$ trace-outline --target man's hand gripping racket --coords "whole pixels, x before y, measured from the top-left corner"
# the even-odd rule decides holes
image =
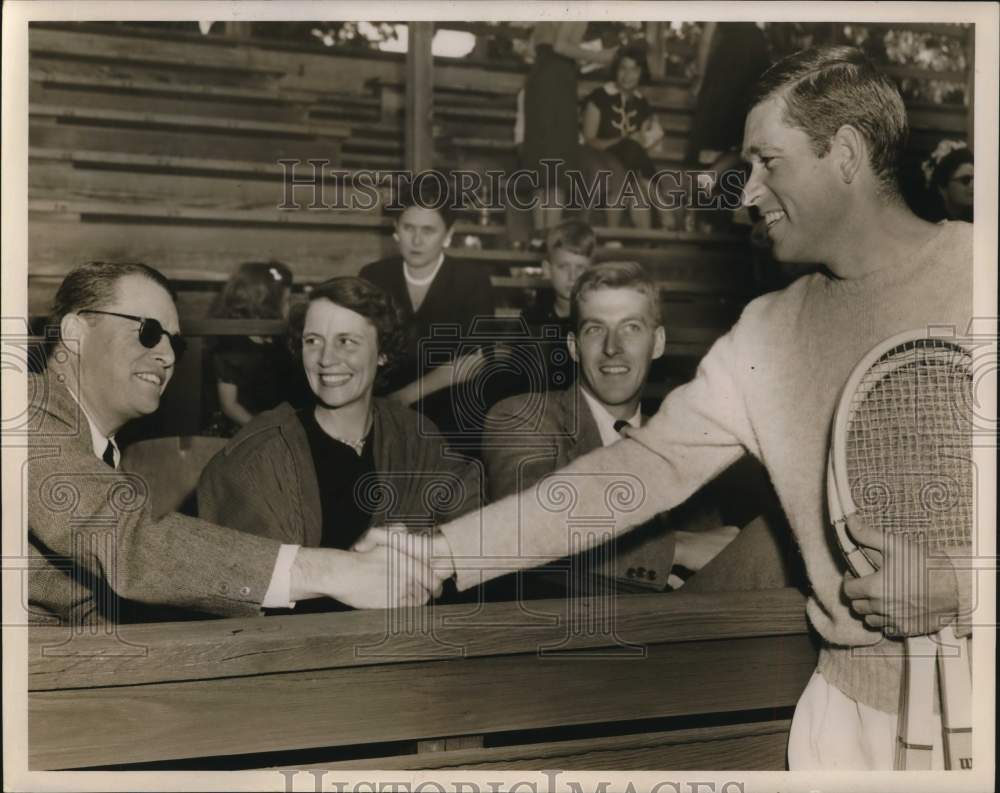
[[[856,579],[845,582],[845,592],[868,625],[885,630],[888,635],[905,635],[906,657],[901,695],[896,768],[929,769],[935,740],[933,714],[937,672],[939,676],[946,768],[971,769],[971,698],[969,640],[961,637],[939,617],[955,615],[958,607],[956,581],[946,558],[948,550],[972,546],[973,474],[971,459],[972,354],[956,341],[929,337],[924,332],[907,332],[881,343],[860,361],[848,379],[835,412],[827,473],[828,504],[837,538]]]

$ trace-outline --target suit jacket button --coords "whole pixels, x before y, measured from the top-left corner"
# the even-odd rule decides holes
[[[246,586],[242,586],[239,591],[242,596],[248,596],[250,593],[250,587]]]
[[[227,594],[229,590],[228,584],[224,582],[220,584],[219,588],[219,592],[223,594]]]

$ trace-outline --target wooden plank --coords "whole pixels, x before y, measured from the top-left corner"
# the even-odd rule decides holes
[[[33,25],[29,28],[29,51],[33,54],[60,54],[96,60],[163,65],[192,70],[220,70],[249,73],[274,78],[284,74],[284,70],[268,64],[260,63],[256,50],[216,39],[181,41],[158,41],[154,38],[122,35],[117,36],[78,30],[55,30]]]
[[[653,278],[659,289],[664,292],[677,292],[697,294],[713,294],[726,290],[728,285],[695,280],[666,280],[658,278]],[[491,276],[491,283],[495,289],[544,289],[548,287],[548,282],[540,278],[497,276]],[[734,285],[727,291],[736,291],[736,286]]]
[[[58,198],[74,202],[96,201],[125,203],[131,205],[168,203],[175,207],[213,207],[221,209],[274,209],[285,201],[285,188],[281,171],[273,168],[269,174],[231,174],[224,172],[166,172],[152,165],[149,170],[111,165],[93,168],[90,163],[55,159],[37,159],[32,151],[29,155],[29,199]],[[321,193],[317,187],[316,196],[331,204],[338,202],[347,205],[355,191],[351,186],[339,187],[330,179],[325,182]],[[314,198],[311,188],[299,187],[287,194],[305,208]]]
[[[29,150],[29,158],[33,160],[54,160],[72,163],[78,167],[113,168],[120,170],[204,173],[216,175],[239,175],[262,179],[283,178],[285,169],[275,161],[243,161],[228,159],[215,159],[146,153],[133,153],[103,150],[67,149],[33,146]],[[327,173],[335,170],[343,173],[347,169],[338,169],[331,165]]]
[[[118,154],[134,154],[194,158],[210,160],[255,161],[273,166],[279,159],[325,159],[336,165],[339,161],[339,139],[284,138],[275,136],[238,134],[219,129],[203,134],[184,128],[158,129],[101,126],[83,123],[78,124],[60,123],[54,120],[32,119],[29,123],[29,147],[87,151],[106,151]]]
[[[954,70],[944,70],[938,71],[918,66],[895,64],[882,64],[878,69],[886,74],[897,79],[904,79],[931,80],[956,83],[963,86],[966,82],[966,72]]]
[[[816,655],[807,635],[649,645],[645,656],[597,656],[590,652],[542,658],[535,655],[433,661],[140,686],[37,692],[29,694],[29,768],[38,770],[367,743],[654,718],[792,706],[814,670]]]
[[[300,226],[308,228],[364,228],[385,233],[394,227],[393,218],[381,216],[380,207],[371,210],[312,210],[304,203],[300,209],[275,209],[273,200],[269,208],[174,205],[136,201],[110,201],[97,198],[86,200],[63,200],[47,196],[39,189],[29,199],[29,212],[36,216],[55,215],[62,217],[77,217],[87,222],[118,218],[198,224],[211,223],[234,226],[277,227]],[[469,234],[486,238],[504,235],[506,231],[503,227],[492,224],[485,225],[463,221],[455,223],[455,231],[458,236]]]
[[[397,249],[390,236],[364,229],[325,229],[321,226],[276,228],[245,227],[235,234],[233,227],[101,222],[60,222],[41,216],[29,218],[29,275],[64,275],[74,266],[88,260],[139,260],[163,270],[170,277],[172,270],[196,270],[228,276],[241,262],[275,258],[290,264],[296,274],[327,278],[337,275],[355,275],[364,264],[393,254]]]
[[[161,681],[216,678],[407,661],[431,657],[454,657],[456,646],[463,657],[532,652],[539,647],[565,642],[567,650],[608,645],[609,637],[601,634],[568,634],[566,600],[532,600],[532,616],[527,616],[519,603],[489,603],[480,610],[464,605],[438,605],[408,613],[415,630],[409,635],[393,634],[387,642],[391,613],[374,611],[169,623],[120,625],[117,636],[75,636],[71,656],[59,649],[67,637],[62,628],[32,628],[29,634],[29,690],[131,685]],[[649,595],[620,595],[615,602],[616,636],[631,643],[671,642],[805,633],[804,598],[793,588],[736,594],[683,592]],[[120,641],[147,649],[141,657],[119,654]],[[379,651],[358,652],[358,648],[373,648],[386,641]],[[589,601],[574,601],[580,609]]]
[[[32,81],[45,84],[49,87],[88,89],[99,91],[110,91],[114,90],[155,95],[196,98],[210,97],[215,100],[251,104],[258,107],[270,105],[287,107],[302,104],[313,104],[320,101],[331,102],[329,96],[284,88],[280,89],[247,87],[199,81],[188,74],[174,75],[175,80],[155,79],[142,70],[136,69],[133,76],[123,76],[132,73],[124,69],[114,72],[101,68],[89,68],[75,63],[71,72],[63,59],[52,60],[33,55],[28,76]],[[358,95],[340,96],[337,101],[353,101],[377,105],[375,98]]]
[[[169,276],[175,271],[202,272],[206,281],[212,281],[212,274],[228,276],[241,262],[271,258],[287,262],[299,277],[324,280],[335,275],[355,275],[365,263],[396,254],[396,246],[388,234],[373,229],[314,226],[243,227],[234,235],[233,226],[105,222],[63,222],[44,214],[29,218],[29,275],[63,276],[75,265],[91,259],[123,259],[144,261],[161,269]],[[447,251],[450,257],[463,262],[501,265],[540,263],[540,255],[515,251],[452,248]]]
[[[418,754],[433,753],[437,753],[454,750],[482,748],[484,744],[484,736],[478,735],[469,735],[465,736],[458,736],[443,738],[437,738],[418,742],[417,749]]]
[[[348,126],[326,123],[321,124],[311,123],[300,124],[237,118],[217,118],[210,116],[188,114],[152,112],[102,108],[83,105],[56,105],[33,103],[29,105],[29,115],[39,118],[51,118],[78,123],[89,122],[106,126],[130,126],[221,131],[238,134],[321,139],[350,137],[350,130]]]
[[[451,770],[487,769],[500,770],[519,770],[572,769],[576,771],[617,770],[621,771],[657,769],[687,770],[710,769],[714,771],[735,770],[784,770],[790,719],[751,723],[655,732],[632,735],[514,745],[477,750],[453,750],[418,756],[410,755],[357,759],[346,761],[287,766],[304,772],[310,769]]]
[[[743,235],[695,231],[649,229],[647,230],[625,227],[614,228],[597,226],[593,228],[599,241],[608,240],[645,241],[665,244],[686,243],[705,245],[738,245],[743,246],[747,244],[747,237]]]
[[[311,210],[305,207],[295,210],[249,208],[238,209],[192,206],[175,206],[163,204],[135,204],[97,200],[81,201],[32,198],[29,202],[29,212],[40,215],[49,214],[91,216],[98,218],[123,218],[200,223],[214,222],[223,225],[285,226],[359,228],[387,230],[392,227],[392,220],[383,216],[376,210],[367,212],[342,210]]]
[[[928,105],[910,105],[907,109],[908,118],[911,129],[920,130],[933,130],[945,133],[953,132],[959,134],[964,134],[966,130],[966,108],[962,106]]]
[[[196,83],[200,85],[216,87],[223,90],[244,90],[268,92],[272,81],[266,75],[237,71],[193,70],[173,67],[169,64],[133,63],[122,61],[89,60],[78,53],[47,53],[31,52],[29,58],[30,69],[35,72],[58,74],[69,72],[91,80],[119,79],[147,81],[170,86],[174,85],[182,87]]]
[[[191,95],[157,95],[150,91],[98,86],[91,87],[66,82],[55,84],[48,81],[40,83],[33,80],[29,86],[29,105],[83,107],[96,109],[126,111],[141,106],[144,112],[172,116],[176,115],[275,122],[304,125],[310,123],[305,110],[287,103],[281,104],[246,101],[231,101],[210,92]]]

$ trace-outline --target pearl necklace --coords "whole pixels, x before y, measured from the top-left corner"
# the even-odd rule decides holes
[[[405,260],[403,264],[404,276],[408,283],[415,286],[426,286],[432,282],[443,264],[444,258],[443,255],[429,275],[424,277],[415,277],[410,274],[409,267]]]
[[[356,441],[352,441],[335,435],[329,435],[330,438],[343,444],[348,446],[355,452],[357,456],[361,456],[367,439],[367,435],[364,437]]]
[[[368,437],[369,437],[373,421],[371,412],[366,421],[364,434],[360,439],[353,441],[330,432],[324,428],[317,418],[317,423],[325,434],[332,439],[350,447],[359,457],[361,456]]]

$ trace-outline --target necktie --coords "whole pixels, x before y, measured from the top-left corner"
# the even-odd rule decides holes
[[[110,440],[109,440],[102,456],[102,460],[111,468],[115,468],[114,447]]]
[[[628,422],[621,419],[619,419],[614,422],[613,427],[615,431],[621,434],[623,429],[630,426]]]

